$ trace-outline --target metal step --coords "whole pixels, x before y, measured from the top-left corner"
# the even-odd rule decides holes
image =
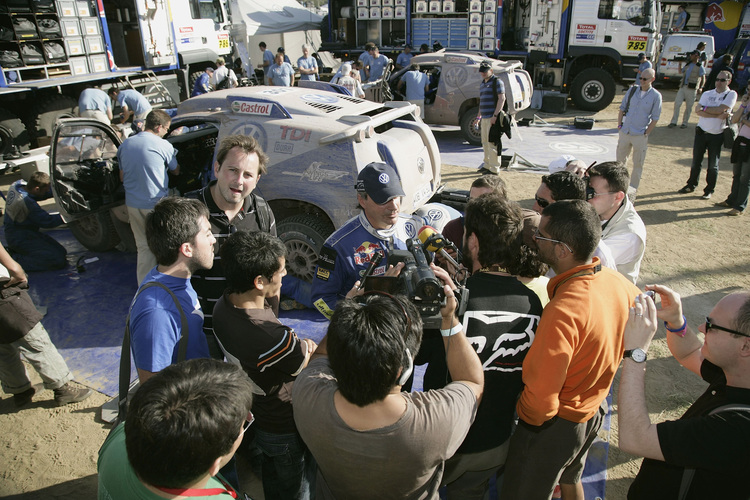
[[[177,104],[172,97],[168,90],[154,73],[153,71],[142,71],[136,75],[125,76],[121,81],[112,86],[119,89],[130,88],[135,89],[143,95],[151,104],[154,109],[169,108],[177,107]]]

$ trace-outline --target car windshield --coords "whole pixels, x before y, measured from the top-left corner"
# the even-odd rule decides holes
[[[100,130],[85,126],[74,126],[66,129],[65,132],[58,135],[56,147],[56,157],[58,163],[79,162],[83,160],[94,159],[109,159],[115,156],[118,148],[107,134]]]

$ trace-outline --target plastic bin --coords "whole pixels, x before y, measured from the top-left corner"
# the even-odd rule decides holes
[[[92,73],[98,73],[105,72],[109,71],[109,66],[107,62],[107,56],[104,54],[97,54],[88,56],[89,68]]]
[[[88,62],[88,58],[84,56],[85,57],[73,57],[69,59],[72,75],[81,75],[89,73]]]
[[[66,52],[69,57],[77,56],[81,56],[85,55],[85,48],[82,37],[73,37],[64,39]]]
[[[104,44],[101,36],[85,36],[84,39],[85,46],[87,54],[94,54],[101,53],[105,52]]]

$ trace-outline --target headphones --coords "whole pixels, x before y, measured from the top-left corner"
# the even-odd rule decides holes
[[[411,356],[410,349],[406,348],[405,352],[407,360],[407,366],[403,369],[402,374],[398,382],[398,385],[403,386],[407,382],[413,371],[414,366],[413,361],[413,357]]]

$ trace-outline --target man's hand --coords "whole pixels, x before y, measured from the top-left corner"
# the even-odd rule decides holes
[[[449,320],[455,317],[455,312],[457,308],[457,301],[453,292],[456,288],[456,287],[453,281],[445,270],[439,267],[434,264],[430,264],[430,266],[437,278],[443,282],[444,286],[444,291],[446,298],[445,305],[441,309],[441,315],[444,321]]]
[[[656,313],[658,318],[667,322],[672,329],[679,329],[683,324],[683,313],[680,296],[674,290],[662,285],[646,285],[644,289],[658,292],[661,303],[661,308]]]
[[[3,287],[6,288],[20,283],[24,283],[28,281],[27,276],[21,265],[14,261],[12,261],[14,265],[7,267],[9,273],[10,279]]]
[[[360,280],[357,280],[352,288],[345,296],[345,298],[350,299],[354,297],[363,295],[364,294],[364,290],[359,288],[361,283]]]
[[[495,124],[497,120],[497,116],[493,115],[490,121],[493,126]]]
[[[399,262],[394,266],[392,265],[388,267],[384,275],[384,276],[389,277],[398,277],[405,264],[404,262]]]
[[[624,333],[624,341],[625,349],[629,350],[637,348],[647,351],[651,341],[657,329],[657,316],[656,307],[652,299],[644,293],[635,298],[634,306],[630,308],[629,316]]]

